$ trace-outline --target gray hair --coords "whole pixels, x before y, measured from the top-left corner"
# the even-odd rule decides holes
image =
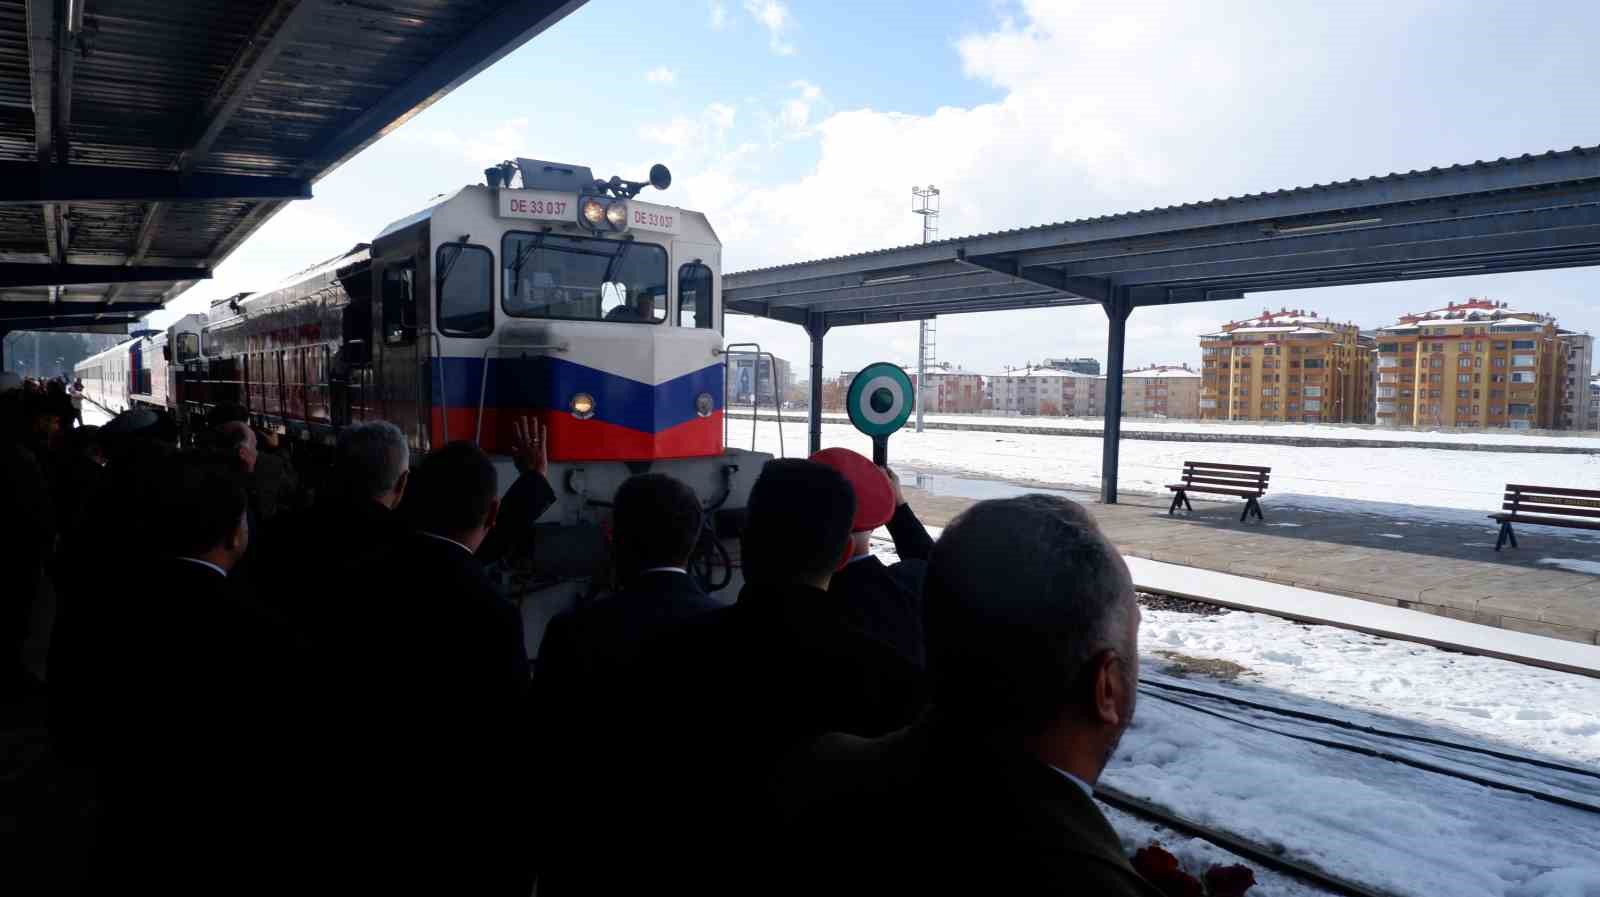
[[[1108,647],[1126,655],[1136,651],[1136,633],[1128,644],[1135,599],[1131,579],[1120,554],[1080,505],[1062,498],[1031,493],[1017,498],[979,502],[960,515],[943,531],[930,559],[925,584],[928,653],[936,707],[953,715],[969,718],[994,731],[1034,735],[1063,714],[1085,708],[1090,697],[1086,675],[1091,659]],[[1126,657],[1124,667],[1131,672],[1136,658]]]
[[[369,421],[348,426],[340,432],[336,450],[335,468],[343,487],[353,494],[375,499],[392,492],[409,465],[409,451],[405,435],[396,425],[385,421]]]

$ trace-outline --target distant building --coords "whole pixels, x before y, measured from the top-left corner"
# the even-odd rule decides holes
[[[1568,343],[1550,315],[1513,310],[1504,303],[1477,298],[1442,308],[1406,315],[1378,332],[1376,417],[1379,425],[1526,429],[1562,426],[1564,400],[1567,396]],[[1576,391],[1581,378],[1574,372],[1572,390]]]
[[[927,369],[927,386],[922,391],[925,404],[924,413],[973,413],[983,410],[985,397],[984,379],[981,374],[943,365]],[[919,380],[913,371],[910,375],[914,385]]]
[[[726,404],[731,405],[751,405],[759,398],[760,404],[773,404],[789,395],[793,391],[794,377],[788,361],[764,353],[758,358],[755,352],[733,351],[724,356],[726,364]]]
[[[1202,419],[1370,423],[1372,410],[1372,343],[1355,324],[1334,322],[1309,311],[1284,309],[1277,312],[1265,311],[1258,317],[1224,324],[1219,332],[1201,336],[1202,374],[1199,413]]]
[[[1596,428],[1598,419],[1591,411],[1590,390],[1593,367],[1593,338],[1590,334],[1562,331],[1561,336],[1567,347],[1565,365],[1561,374],[1562,398],[1560,428],[1574,430],[1591,430]]]
[[[1011,371],[986,378],[993,410],[1027,415],[1054,416],[1098,416],[1104,413],[1104,377],[1042,367]]]
[[[1595,377],[1590,380],[1589,393],[1589,419],[1592,428],[1600,423],[1600,377]]]
[[[1066,371],[1094,376],[1101,375],[1101,366],[1099,361],[1091,357],[1079,357],[1081,358],[1044,359],[1041,366],[1048,369]]]
[[[1202,374],[1184,364],[1156,364],[1148,368],[1124,372],[1122,413],[1124,417],[1158,417],[1188,419],[1198,418]]]

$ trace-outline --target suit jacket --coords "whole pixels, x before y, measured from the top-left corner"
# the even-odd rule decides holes
[[[700,616],[644,652],[634,675],[646,698],[639,730],[653,733],[648,762],[630,765],[641,827],[618,854],[649,857],[639,865],[657,875],[692,875],[697,892],[759,892],[773,885],[774,872],[760,863],[776,824],[771,781],[777,757],[822,732],[838,730],[867,735],[887,733],[915,718],[925,700],[922,672],[898,653],[877,640],[841,624],[823,592],[811,587],[746,585],[735,605]],[[706,844],[719,845],[715,861],[705,862]]]
[[[547,628],[540,647],[535,684],[541,781],[538,786],[541,819],[547,823],[540,835],[539,893],[545,897],[620,889],[621,883],[603,876],[615,843],[595,835],[615,829],[618,807],[632,804],[635,798],[613,772],[632,761],[629,755],[638,746],[629,729],[638,721],[640,690],[629,674],[642,647],[693,618],[723,606],[705,594],[692,577],[678,572],[660,571],[641,575],[620,592],[555,618]]]
[[[89,678],[95,709],[93,758],[104,812],[90,890],[138,890],[141,882],[167,893],[206,893],[228,880],[226,889],[265,893],[285,885],[304,845],[297,840],[305,793],[299,789],[295,718],[306,689],[294,666],[290,635],[270,615],[252,606],[223,574],[190,560],[166,559],[147,570],[148,589],[102,606],[91,621],[100,650]],[[236,880],[239,868],[260,871],[245,881]]]
[[[900,504],[888,525],[901,561],[887,566],[874,555],[854,559],[834,575],[829,588],[829,595],[841,621],[886,643],[919,667],[925,664],[921,580],[934,542],[908,505]]]
[[[932,714],[909,729],[875,741],[839,735],[825,736],[783,761],[779,790],[788,827],[784,855],[802,873],[793,878],[793,894],[828,885],[834,893],[991,893],[1095,897],[1160,897],[1160,892],[1133,870],[1119,838],[1093,800],[1075,783],[1013,744],[972,735]]]
[[[328,686],[323,726],[329,744],[321,820],[329,841],[344,846],[324,884],[351,892],[460,893],[525,897],[531,889],[533,860],[527,855],[532,814],[524,771],[528,759],[528,667],[519,612],[486,577],[478,560],[463,546],[420,532],[404,536],[356,594],[343,596],[362,610],[364,628],[346,633],[350,661]]]

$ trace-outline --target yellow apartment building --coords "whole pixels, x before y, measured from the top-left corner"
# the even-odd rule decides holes
[[[1568,340],[1551,316],[1514,310],[1505,303],[1475,298],[1438,309],[1404,315],[1394,324],[1377,331],[1376,423],[1391,426],[1530,429],[1560,426],[1565,366],[1569,352]]]
[[[1198,413],[1202,419],[1221,420],[1366,423],[1372,421],[1372,339],[1352,323],[1338,323],[1311,312],[1285,309],[1275,312],[1264,310],[1260,316],[1223,325],[1219,332],[1201,335],[1202,362]]]

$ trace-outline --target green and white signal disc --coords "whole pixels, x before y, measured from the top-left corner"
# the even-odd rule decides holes
[[[880,361],[865,368],[852,379],[846,398],[846,406],[851,423],[860,431],[870,436],[886,436],[900,429],[906,422],[914,407],[913,385],[909,376],[897,365]]]

